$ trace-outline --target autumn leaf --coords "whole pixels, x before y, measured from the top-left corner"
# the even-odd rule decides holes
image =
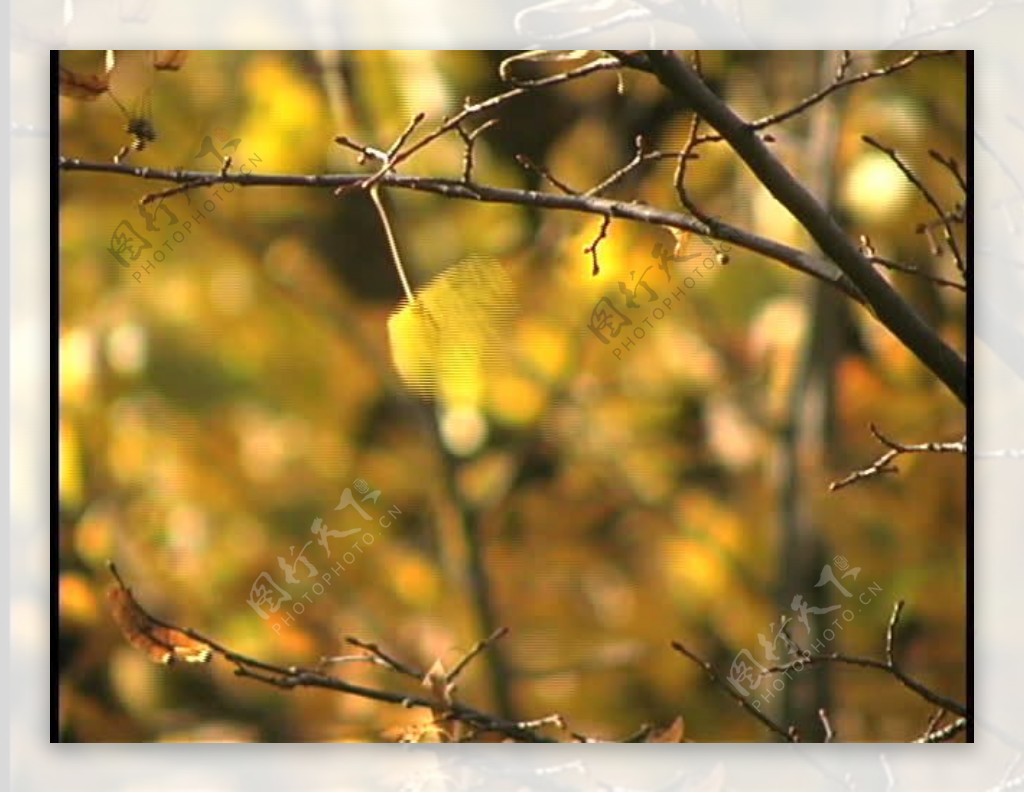
[[[91,73],[76,71],[60,65],[58,89],[61,96],[88,101],[92,101],[106,93],[109,88],[109,74],[105,72],[101,73]]]
[[[155,69],[162,71],[177,71],[181,69],[188,57],[190,51],[184,50],[167,50],[163,51],[153,51],[153,65]]]
[[[190,663],[206,663],[212,658],[212,652],[208,646],[191,638],[180,630],[159,625],[140,605],[128,587],[124,585],[111,563],[110,568],[116,579],[116,584],[107,592],[113,619],[131,645],[143,652],[154,662],[168,665],[178,660]]]
[[[679,715],[670,725],[662,729],[654,729],[649,733],[644,742],[647,743],[676,743],[685,742],[684,735],[684,719]]]
[[[507,359],[507,340],[516,308],[514,284],[497,260],[481,257],[470,257],[443,272],[415,295],[414,302],[405,302],[392,314],[387,323],[393,363],[402,379],[410,389],[426,397],[433,397],[450,406],[478,407],[483,400],[487,383],[504,366]]]
[[[448,717],[452,703],[451,693],[454,687],[448,678],[448,673],[439,658],[432,665],[423,678],[422,685],[430,691],[437,705],[431,708],[433,723],[438,729],[437,736],[441,742],[457,742],[461,736],[460,724]]]

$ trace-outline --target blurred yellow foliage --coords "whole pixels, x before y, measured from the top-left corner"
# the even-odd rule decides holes
[[[841,556],[882,589],[830,650],[877,653],[893,598],[904,597],[920,628],[909,662],[939,690],[963,694],[966,500],[963,458],[947,454],[900,461],[900,474],[830,494],[827,485],[882,453],[867,424],[907,443],[960,437],[964,411],[871,315],[855,307],[848,332],[826,372],[834,409],[817,425],[807,418],[823,400],[800,377],[818,326],[812,284],[777,263],[734,245],[726,266],[699,237],[676,242],[663,226],[385,187],[416,289],[414,303],[404,302],[385,238],[366,194],[290,187],[194,187],[162,201],[178,222],[149,232],[138,199],[159,185],[112,173],[61,172],[58,479],[61,729],[64,740],[382,740],[421,732],[430,713],[322,691],[288,692],[239,679],[221,659],[202,669],[158,669],[120,637],[99,601],[109,583],[105,560],[123,561],[142,603],[241,652],[283,664],[309,665],[349,651],[344,635],[371,641],[421,672],[440,657],[448,668],[487,633],[484,604],[511,633],[472,662],[458,680],[461,700],[492,709],[503,681],[518,717],[563,712],[575,729],[618,740],[645,722],[696,740],[765,740],[767,734],[667,645],[674,638],[694,644],[724,672],[740,650],[759,653],[759,638],[797,596],[811,597],[822,565]],[[152,82],[155,140],[131,164],[216,170],[211,158],[195,160],[205,138],[257,174],[369,173],[375,166],[331,142],[340,133],[386,151],[416,111],[429,114],[414,140],[462,105],[507,89],[496,78],[502,52],[208,52]],[[865,162],[861,130],[894,135],[943,201],[957,200],[957,187],[927,155],[929,147],[964,159],[963,66],[956,58],[934,56],[895,77],[853,85],[832,159],[810,163],[813,109],[776,127],[775,153],[795,172],[830,171],[837,210],[880,251],[951,276],[949,257],[932,257],[916,226],[929,210],[879,163]],[[621,94],[613,73],[522,94],[488,114],[500,120],[475,141],[473,179],[480,184],[557,193],[557,188],[515,160],[520,152],[576,190],[588,190],[632,159],[639,131],[648,150],[677,151],[688,136],[693,115],[675,106],[652,76],[629,72]],[[686,188],[701,209],[739,227],[811,249],[803,232],[724,145],[713,144],[687,165]],[[745,114],[775,112],[811,94],[819,56],[813,53],[703,52],[704,71]],[[841,736],[899,741],[918,732],[928,718],[882,677],[858,670],[830,680]],[[125,144],[124,120],[112,102],[64,99],[60,106],[61,155],[106,162]],[[601,196],[680,212],[673,156],[645,162]],[[896,287],[963,344],[964,294],[888,273]],[[400,176],[461,178],[465,144],[451,133],[397,166]],[[110,252],[112,234],[125,221],[166,257],[149,270],[122,266]],[[368,686],[408,692],[416,682],[369,663],[344,663],[330,671]],[[820,542],[821,563],[787,581],[793,537]],[[261,617],[249,601],[262,575],[280,608]],[[590,324],[601,300],[623,327],[601,339]],[[876,65],[889,55],[859,53],[851,69]],[[347,487],[362,511],[337,505]],[[359,552],[350,548],[367,531],[375,538]]]

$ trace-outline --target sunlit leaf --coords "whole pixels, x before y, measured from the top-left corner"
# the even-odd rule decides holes
[[[506,344],[516,308],[514,285],[503,267],[496,260],[480,257],[470,257],[439,275],[426,287],[418,292],[414,303],[404,302],[387,321],[393,363],[403,380],[410,389],[424,396],[435,398],[449,405],[476,406],[483,400],[486,384],[503,366],[507,350]]]

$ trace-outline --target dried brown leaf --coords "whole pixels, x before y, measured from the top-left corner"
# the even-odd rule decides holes
[[[655,729],[650,732],[644,742],[649,743],[675,743],[684,742],[684,719],[679,715],[670,725],[662,729]]]
[[[188,57],[190,51],[184,50],[167,50],[163,51],[153,51],[153,65],[155,69],[162,71],[177,71],[181,69]]]
[[[150,617],[136,600],[129,589],[119,582],[107,592],[113,618],[129,642],[156,663],[170,664],[177,660],[193,663],[205,663],[211,659],[212,653],[208,646],[191,638],[179,630],[159,625]]]
[[[59,72],[59,95],[71,98],[92,101],[103,95],[109,89],[109,76],[104,73],[89,73],[76,71],[60,65]]]

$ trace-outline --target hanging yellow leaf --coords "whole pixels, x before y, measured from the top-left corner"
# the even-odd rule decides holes
[[[516,309],[515,288],[507,273],[496,260],[484,257],[469,257],[439,275],[415,295],[415,302],[404,301],[388,319],[388,330],[393,363],[403,380],[410,389],[424,396],[436,398],[450,407],[479,407],[484,399],[487,384],[506,364],[507,341]]]

